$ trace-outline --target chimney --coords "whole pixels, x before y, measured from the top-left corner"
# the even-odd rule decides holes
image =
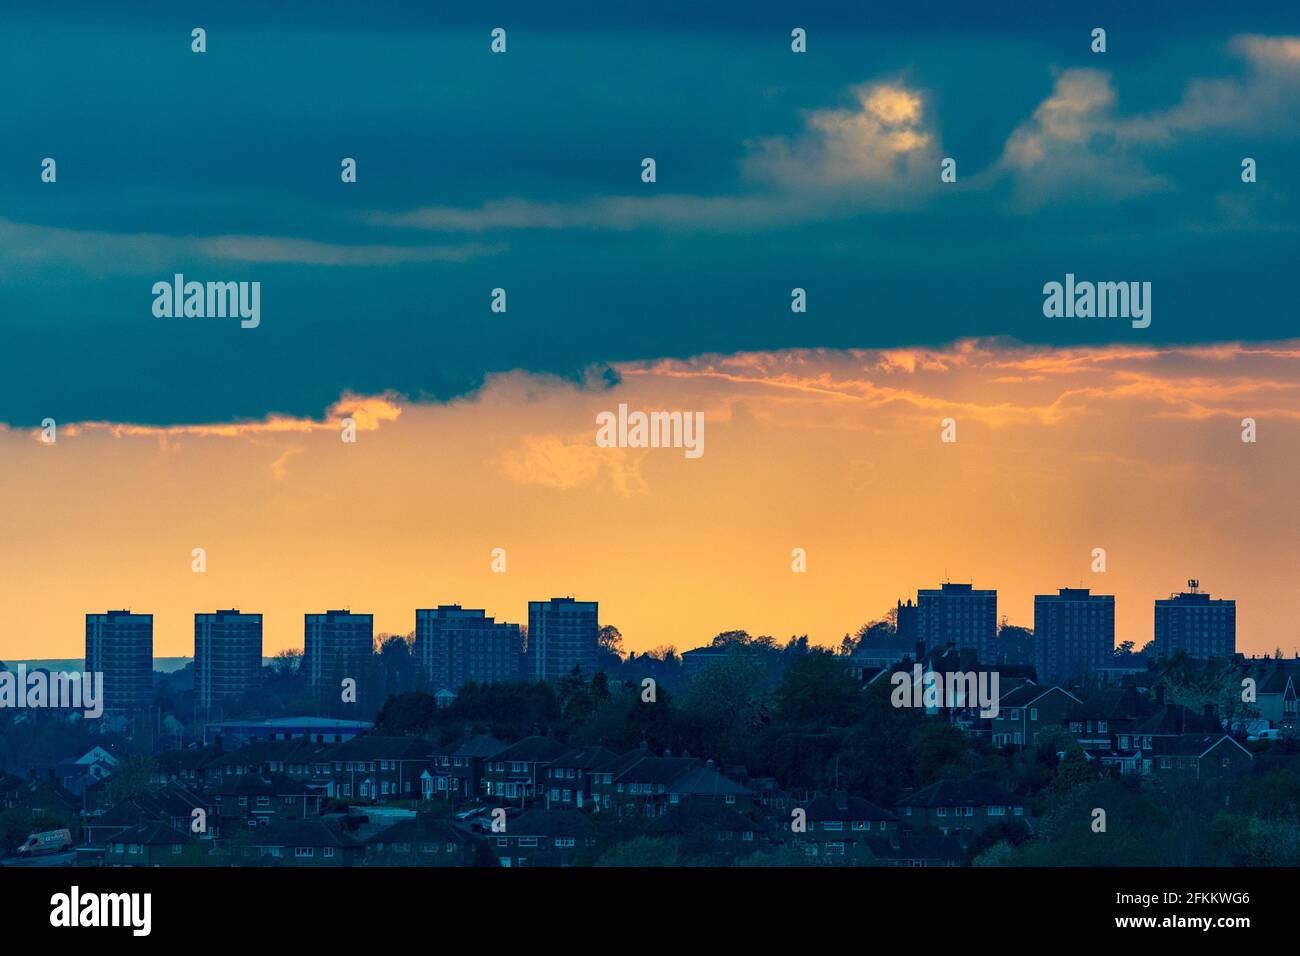
[[[1213,703],[1206,703],[1203,708],[1203,714],[1207,721],[1213,721],[1215,718],[1215,707]]]
[[[834,805],[837,810],[845,810],[848,808],[847,793],[843,790],[838,790],[833,792]]]
[[[1165,690],[1163,685],[1161,685],[1156,687],[1154,692],[1155,696],[1155,700],[1157,704],[1164,704]]]

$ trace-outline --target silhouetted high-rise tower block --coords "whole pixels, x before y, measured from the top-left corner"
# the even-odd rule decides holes
[[[1039,681],[1064,680],[1095,673],[1112,662],[1114,647],[1114,596],[1091,594],[1089,589],[1061,588],[1056,595],[1036,595],[1034,607],[1034,632],[1033,641],[1035,669]]]
[[[257,687],[261,676],[263,636],[263,618],[261,614],[247,614],[234,609],[195,614],[195,690],[199,705],[205,711],[220,702],[234,700]]]
[[[569,675],[576,666],[587,676],[594,674],[598,663],[598,602],[579,602],[571,598],[554,598],[549,601],[529,602],[529,622],[527,656],[527,672],[536,681]]]
[[[103,708],[105,713],[126,714],[148,707],[152,698],[153,676],[152,656],[153,642],[153,616],[149,614],[133,614],[125,610],[115,610],[103,614],[86,614],[86,636],[85,669],[90,674],[103,673]]]
[[[346,610],[331,610],[321,614],[305,614],[304,653],[302,667],[309,687],[316,693],[328,692],[331,696],[340,694],[343,680],[348,678],[355,679],[359,688],[373,658],[373,614],[354,614]]]
[[[443,690],[456,694],[466,682],[500,682],[518,680],[522,675],[522,637],[519,625],[496,621],[482,610],[466,609],[458,605],[441,605],[434,609],[417,609],[414,656],[423,668],[430,693],[436,694]]]
[[[971,584],[943,583],[939,589],[918,589],[917,612],[919,640],[924,642],[927,652],[952,643],[959,649],[966,648],[973,649],[981,663],[989,664],[997,661],[996,646],[997,624],[997,590],[975,590]]]
[[[1211,599],[1209,594],[1199,591],[1199,581],[1193,579],[1188,582],[1189,590],[1155,601],[1154,636],[1155,652],[1158,657],[1168,657],[1182,650],[1190,657],[1202,659],[1231,657],[1236,651],[1236,600],[1224,599]]]

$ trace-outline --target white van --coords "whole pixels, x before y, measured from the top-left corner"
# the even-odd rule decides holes
[[[30,834],[27,839],[17,850],[17,855],[21,857],[28,857],[61,852],[72,847],[73,842],[70,830],[66,829],[61,829]]]

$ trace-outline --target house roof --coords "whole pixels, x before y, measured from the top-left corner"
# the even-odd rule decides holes
[[[309,762],[328,749],[328,745],[309,741],[305,738],[295,738],[288,740],[253,741],[234,751],[214,754],[207,765],[213,767],[244,766],[259,766],[263,764],[275,762]]]
[[[1158,738],[1152,741],[1154,754],[1162,756],[1182,756],[1203,757],[1226,741],[1228,746],[1237,748],[1249,757],[1253,758],[1249,751],[1227,734],[1194,734]]]
[[[603,747],[595,746],[587,746],[568,751],[556,757],[550,764],[554,768],[593,769],[617,759],[617,754]]]
[[[361,845],[357,838],[341,830],[335,825],[323,819],[295,821],[276,821],[264,827],[258,827],[249,831],[252,837],[252,844],[259,847],[270,846],[334,847],[339,848],[353,847]]]
[[[952,780],[946,779],[934,783],[898,800],[896,805],[924,807],[981,806],[1010,806],[1025,803],[1019,798],[1015,797],[996,784],[978,779]]]
[[[506,835],[510,837],[580,837],[589,834],[595,826],[589,814],[573,809],[559,808],[557,809],[537,809],[528,811],[513,820],[507,822]]]
[[[1100,719],[1105,720],[1136,719],[1139,715],[1139,700],[1135,687],[1123,687],[1121,688],[1102,688],[1094,691],[1071,709],[1068,719],[1077,720]]]
[[[493,761],[538,762],[550,762],[562,754],[569,748],[547,736],[533,735],[523,739],[492,756]]]
[[[434,750],[428,741],[420,737],[371,735],[358,736],[331,746],[319,755],[321,761],[417,760],[429,758]]]
[[[687,771],[667,786],[667,792],[693,796],[746,796],[754,794],[751,789],[720,773],[710,763]]]
[[[364,842],[370,844],[385,844],[397,842],[422,843],[455,843],[462,846],[478,842],[479,838],[474,836],[444,820],[435,818],[427,814],[422,814],[413,819],[402,820],[368,837]]]
[[[921,860],[947,863],[962,862],[965,858],[965,852],[957,837],[910,833],[897,833],[892,839],[883,837],[869,838],[865,841],[874,856],[882,859],[897,860]]]
[[[1193,732],[1212,733],[1221,729],[1218,719],[1212,716],[1208,717],[1182,705],[1174,704],[1159,704],[1153,713],[1139,721],[1133,726],[1132,733],[1140,735],[1169,735]]]
[[[1047,695],[1057,692],[1076,704],[1082,703],[1077,697],[1057,685],[1023,684],[1003,695],[1000,702],[1000,707],[1027,707]]]
[[[116,835],[113,839],[115,843],[144,845],[151,846],[184,844],[190,842],[189,836],[160,821],[150,821],[130,828]]]
[[[678,757],[660,757],[648,756],[634,762],[614,778],[617,783],[662,784],[666,787],[680,779],[688,772],[701,766],[702,762],[696,758]]]
[[[897,820],[897,815],[861,797],[841,794],[836,796],[820,796],[803,804],[808,820],[815,821],[833,820],[844,821],[866,820],[889,821]]]
[[[306,784],[282,773],[258,774],[254,772],[227,777],[211,791],[215,794],[225,796],[282,796],[303,794],[307,789]]]
[[[446,755],[456,757],[483,758],[489,758],[505,749],[507,745],[492,736],[486,735],[473,735],[465,738],[446,751]]]
[[[725,804],[705,801],[701,802],[688,802],[677,805],[655,820],[650,828],[654,831],[671,835],[711,835],[723,832],[738,833],[752,832],[758,829],[752,820]]]

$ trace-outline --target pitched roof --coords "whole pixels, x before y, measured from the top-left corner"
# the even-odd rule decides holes
[[[418,760],[428,758],[434,751],[428,740],[419,737],[372,735],[360,735],[333,745],[319,756],[322,761]]]
[[[150,846],[185,844],[190,842],[189,836],[160,821],[153,821],[139,824],[116,835],[113,839],[113,843],[145,845]]]
[[[577,810],[560,808],[560,809],[537,809],[528,811],[513,820],[507,820],[506,837],[580,837],[589,834],[595,826],[588,814]]]
[[[1043,685],[1033,684],[1022,684],[1002,696],[1000,703],[1000,708],[1011,707],[1026,707],[1031,705],[1036,701],[1056,691],[1077,704],[1082,702],[1076,696],[1054,684]]]
[[[965,858],[965,851],[957,837],[900,832],[893,837],[867,838],[865,842],[874,856],[883,859],[936,861],[946,863],[962,862]]]
[[[1131,686],[1121,688],[1104,688],[1094,691],[1071,709],[1069,719],[1077,720],[1100,719],[1104,720],[1135,719],[1139,714],[1139,702],[1136,689]]]
[[[282,773],[263,774],[253,773],[245,773],[226,778],[212,790],[213,794],[224,796],[277,796],[300,795],[307,791],[307,784]]]
[[[427,814],[422,814],[414,818],[400,821],[366,838],[363,842],[370,844],[388,844],[397,842],[420,843],[455,843],[461,847],[481,840],[445,820],[435,818]]]
[[[323,819],[295,821],[276,821],[266,826],[251,829],[252,844],[256,846],[349,847],[361,845],[357,838],[341,830],[335,825]]]
[[[216,753],[211,756],[206,765],[211,767],[254,766],[276,762],[310,762],[326,750],[328,745],[309,741],[305,738],[295,738],[287,740],[252,741],[240,748],[226,753]]]
[[[726,804],[707,802],[688,802],[677,805],[655,820],[650,828],[654,831],[671,835],[712,835],[722,832],[739,833],[754,832],[757,828],[754,822]]]
[[[666,789],[671,793],[690,795],[713,796],[722,795],[745,796],[752,795],[753,791],[749,788],[720,773],[711,764],[689,770],[671,783]]]
[[[898,800],[896,805],[924,807],[981,806],[1010,806],[1025,803],[1021,799],[1013,796],[997,784],[977,779],[953,780],[945,779],[932,784]]]
[[[1208,717],[1182,705],[1172,704],[1159,704],[1154,712],[1134,725],[1132,733],[1143,735],[1163,735],[1182,734],[1192,732],[1213,732],[1221,729],[1218,719],[1212,716]]]
[[[846,795],[837,796],[820,796],[803,804],[807,819],[813,821],[833,820],[844,821],[865,820],[890,821],[897,820],[897,815],[861,797]]]
[[[570,750],[556,757],[551,763],[552,768],[569,768],[590,770],[617,759],[617,754],[603,747],[597,746],[587,746]]]
[[[1222,733],[1205,735],[1193,733],[1154,739],[1152,749],[1155,754],[1162,756],[1182,756],[1203,757],[1226,740],[1230,746],[1235,747],[1253,759],[1253,755],[1230,736]]]
[[[564,753],[568,748],[548,736],[533,735],[525,738],[493,755],[492,759],[496,762],[508,761],[521,762],[549,762]]]
[[[489,758],[505,749],[507,745],[489,735],[473,735],[465,738],[445,752],[447,756],[458,757],[483,758]]]
[[[666,787],[701,765],[701,761],[696,758],[676,757],[660,757],[648,756],[634,762],[614,778],[617,783],[662,784]]]

